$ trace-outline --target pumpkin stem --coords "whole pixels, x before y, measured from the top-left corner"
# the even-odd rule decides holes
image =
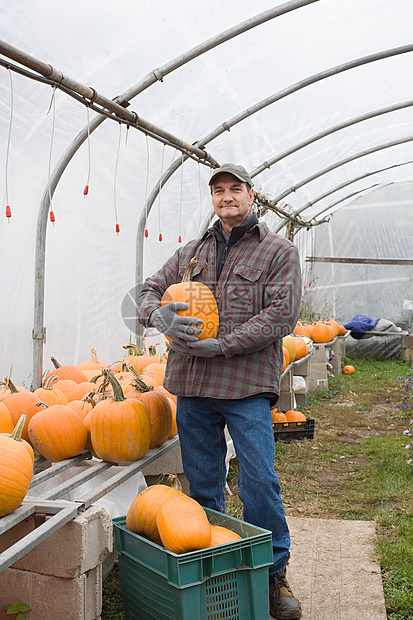
[[[91,350],[91,361],[95,363],[99,363],[98,360],[97,353],[95,349],[93,347]]]
[[[93,397],[96,393],[96,391],[97,390],[93,389],[81,399],[82,401],[87,402],[92,405],[92,409],[96,404],[96,403]]]
[[[10,377],[6,377],[4,380],[6,388],[10,389],[10,393],[17,393],[18,391],[16,387],[11,380],[11,378]]]
[[[47,378],[45,383],[44,385],[44,389],[52,390],[53,388],[53,384],[58,378],[58,376],[56,375],[51,375],[51,376]]]
[[[124,345],[123,344],[123,348],[127,350],[129,354],[140,356],[145,354],[144,353],[142,350],[138,348],[136,344],[133,343],[129,343]]]
[[[198,256],[194,256],[190,261],[187,266],[184,273],[182,278],[182,282],[189,282],[190,280],[190,275],[193,267],[197,264],[198,260]]]
[[[50,406],[45,403],[41,401],[38,401],[36,404],[37,407],[41,406],[43,410],[49,407]]]
[[[21,437],[25,422],[27,417],[25,413],[23,413],[20,417],[11,435],[11,438],[17,441],[22,441],[22,437]]]
[[[178,477],[177,474],[165,474],[168,476],[168,480],[171,484],[172,488],[176,489],[177,490],[182,491],[182,486]]]
[[[52,355],[51,360],[55,367],[57,369],[61,367],[61,365]]]
[[[148,385],[137,375],[133,380],[133,386],[139,391],[143,393],[150,391],[154,389],[154,386]]]
[[[122,401],[127,399],[126,398],[123,393],[122,387],[121,386],[110,370],[106,369],[103,369],[103,373],[107,379],[108,379],[112,386],[113,390],[113,400],[117,402],[118,402]]]
[[[155,356],[156,354],[156,346],[158,346],[159,343],[155,344],[157,345],[151,345],[148,347],[148,350],[149,356]]]

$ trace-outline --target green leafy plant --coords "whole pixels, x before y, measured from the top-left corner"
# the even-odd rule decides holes
[[[5,612],[6,610],[6,615],[16,615],[15,620],[26,620],[25,612],[32,610],[29,604],[22,602],[18,603],[10,604],[4,606]]]

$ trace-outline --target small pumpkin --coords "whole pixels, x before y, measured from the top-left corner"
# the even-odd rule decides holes
[[[99,361],[96,350],[93,347],[91,350],[91,361],[83,362],[76,364],[78,368],[83,371],[98,371],[94,374],[101,371],[102,367],[108,367],[108,364]]]
[[[37,396],[39,400],[45,403],[50,406],[56,404],[67,404],[68,400],[65,394],[60,389],[53,385],[56,381],[58,379],[57,375],[51,375],[46,380],[43,387],[37,388],[34,392]]]
[[[112,386],[114,395],[112,399],[101,400],[90,413],[90,432],[93,448],[98,458],[111,462],[130,462],[139,460],[147,453],[151,439],[151,423],[149,413],[142,402],[133,398],[125,398],[119,383],[108,369],[102,369]]]
[[[128,365],[133,367],[138,374],[142,373],[145,367],[152,363],[157,363],[159,360],[159,355],[153,350],[155,349],[150,349],[150,353],[147,355],[133,343],[123,345],[123,348],[131,352],[123,358],[122,362]]]
[[[187,316],[199,318],[203,321],[202,325],[196,326],[202,329],[202,333],[198,336],[198,340],[217,337],[219,326],[219,317],[217,304],[214,296],[211,290],[203,283],[191,280],[190,276],[192,269],[197,263],[199,258],[195,256],[190,261],[185,271],[181,282],[168,287],[161,298],[161,306],[173,302],[181,302],[189,304],[189,308],[185,310],[179,310],[178,314],[182,316]],[[171,341],[170,337],[166,337],[169,342]]]
[[[144,404],[149,413],[151,424],[151,441],[148,449],[160,447],[168,438],[172,427],[172,411],[170,403],[167,397],[157,388],[152,386],[148,386],[144,381],[136,377],[133,383],[133,388],[126,393],[127,398],[136,398]]]
[[[17,424],[22,414],[25,413],[26,417],[21,436],[25,441],[29,441],[28,428],[29,421],[34,415],[42,410],[38,397],[32,392],[24,388],[20,390],[17,389],[9,377],[5,377],[5,383],[10,392],[4,396],[1,402],[7,407],[11,414],[13,425]]]
[[[71,400],[80,400],[92,391],[95,385],[95,384],[88,381],[84,382],[82,382],[77,384],[75,388],[74,388],[71,396]]]
[[[166,369],[166,359],[163,354],[161,354],[159,362],[152,363],[145,367],[142,374],[146,377],[151,377],[155,381],[158,386],[162,385],[164,380]]]
[[[179,494],[162,505],[157,513],[156,522],[160,537],[165,548],[177,554],[184,553],[209,547],[211,540],[211,527],[205,512],[201,505],[195,500],[183,494]]]
[[[96,404],[95,400],[92,397],[96,394],[95,390],[91,390],[84,398],[77,400],[73,400],[66,405],[76,412],[83,421],[89,412],[93,409]]]
[[[287,348],[283,347],[282,346],[283,358],[282,373],[284,372],[289,364],[289,354]]]
[[[292,338],[295,344],[296,348],[296,356],[295,360],[297,360],[301,359],[307,355],[309,351],[308,350],[308,346],[303,336],[292,336]]]
[[[290,335],[283,337],[283,347],[284,347],[288,350],[289,356],[289,362],[292,363],[295,361],[296,357],[296,347],[295,343],[293,339]]]
[[[47,374],[45,379],[52,375],[57,375],[59,379],[71,379],[78,383],[84,382],[88,380],[88,379],[81,369],[74,365],[68,364],[62,365],[53,357],[51,357],[51,361],[56,368]]]
[[[0,463],[0,517],[10,514],[19,507],[27,493],[33,476],[34,453],[32,448],[27,442],[22,439],[22,433],[26,420],[26,414],[22,414],[11,434],[5,433],[0,433],[0,452],[1,456]]]
[[[271,411],[272,422],[275,423],[284,423],[288,422],[288,421],[285,414],[286,413],[280,412],[275,408],[274,407]]]
[[[85,425],[78,415],[70,408],[66,405],[62,405],[56,404],[49,407],[44,404],[44,409],[31,419],[28,426],[28,432],[32,446],[47,460],[53,462],[58,462],[76,456],[85,450],[87,439],[87,433]]]
[[[242,539],[242,537],[231,529],[221,526],[212,524],[210,525],[211,531],[211,538],[210,547],[212,547],[236,541]]]
[[[177,427],[176,416],[176,412],[177,406],[176,404],[171,398],[167,397],[171,407],[172,415],[172,421],[171,430],[167,438],[168,439],[170,439],[176,435],[178,431]]]
[[[285,412],[285,417],[286,415],[287,422],[298,422],[306,421],[306,416],[302,413],[298,411],[294,410],[289,410]]]
[[[343,373],[349,375],[354,373],[355,371],[355,370],[354,366],[350,365],[345,365],[343,368]]]
[[[324,343],[331,342],[335,337],[335,330],[333,326],[323,321],[317,321],[313,328],[312,335],[312,340],[316,343]]]
[[[74,399],[73,398],[73,392],[76,387],[78,384],[72,379],[61,379],[57,381],[56,382],[54,386],[54,387],[58,389],[64,393],[66,397],[68,402],[69,402]]]

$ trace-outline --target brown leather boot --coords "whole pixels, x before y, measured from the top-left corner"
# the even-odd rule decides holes
[[[269,587],[270,607],[270,611],[271,617],[277,620],[298,620],[301,616],[302,612],[300,603],[294,596],[286,578],[286,567],[280,575],[270,575]]]

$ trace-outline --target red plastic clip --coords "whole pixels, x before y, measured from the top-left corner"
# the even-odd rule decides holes
[[[179,244],[180,243],[182,242],[182,238],[181,235],[179,235],[178,240]]]
[[[10,218],[12,214],[11,213],[11,209],[9,205],[7,205],[6,208],[6,217],[9,218]]]
[[[53,211],[50,211],[50,220],[53,224],[55,221],[55,216]]]
[[[161,243],[162,239],[162,235],[163,234],[159,233],[159,240]]]
[[[145,229],[144,234],[145,238],[149,237],[148,236],[148,229]]]
[[[120,232],[120,228],[119,224],[116,224],[115,230],[117,234]]]
[[[89,190],[89,186],[87,185],[86,185],[83,191],[84,196],[86,196],[87,195]]]

